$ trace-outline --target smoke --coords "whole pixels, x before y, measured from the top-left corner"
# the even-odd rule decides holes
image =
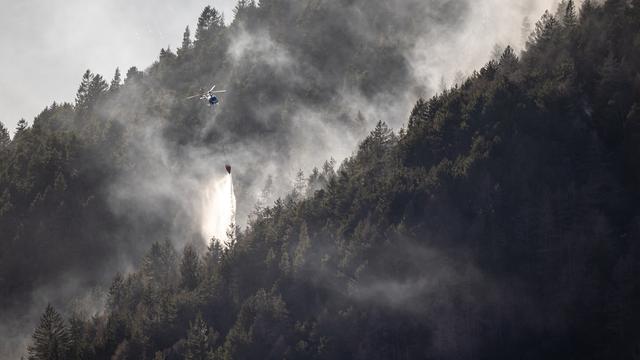
[[[441,83],[451,87],[461,78],[460,74],[467,77],[473,71],[478,69],[489,60],[492,49],[496,46],[503,48],[509,45],[516,49],[524,49],[525,41],[532,29],[525,25],[526,21],[533,23],[547,10],[554,12],[559,0],[521,0],[515,1],[493,0],[469,2],[469,14],[458,28],[453,29],[445,27],[437,30],[438,41],[433,41],[432,37],[419,37],[415,45],[408,48],[405,54],[413,69],[413,77],[421,84],[427,85],[430,90],[424,95],[430,95],[434,92],[441,90]]]
[[[227,238],[227,233],[235,224],[236,199],[233,186],[232,174],[226,174],[220,177],[213,177],[211,181],[206,187],[202,196],[202,231],[203,239],[209,240],[215,237],[216,239],[223,240]]]
[[[307,173],[331,157],[340,162],[351,154],[358,143],[379,119],[396,129],[404,125],[418,97],[428,97],[459,82],[490,60],[494,49],[502,49],[508,45],[522,50],[530,28],[523,27],[524,22],[534,23],[547,8],[554,12],[558,0],[492,0],[480,2],[437,0],[424,1],[403,0],[394,2],[351,2],[338,12],[328,12],[323,29],[303,29],[309,34],[282,34],[270,25],[241,23],[232,29],[227,55],[232,60],[225,79],[232,89],[226,96],[232,99],[223,105],[217,129],[236,131],[236,126],[259,127],[260,135],[250,134],[243,139],[236,139],[234,155],[242,191],[239,195],[238,223],[244,225],[268,177],[274,179],[273,200],[286,195],[292,188],[293,179],[299,169]],[[370,72],[375,74],[370,81],[360,83],[336,75],[358,54],[357,44],[364,42],[389,44],[390,52],[398,52],[398,57],[372,53]],[[329,50],[320,62],[291,44],[304,44],[305,36],[323,37],[314,32],[333,34]],[[234,83],[256,82],[267,87],[252,89],[250,101],[234,102]],[[319,3],[290,5],[297,20],[283,19],[282,23],[303,22],[308,7],[332,7]],[[310,97],[324,98],[319,106],[305,102],[298,94],[307,92]],[[245,115],[240,117],[228,116],[233,112]],[[239,125],[228,124],[230,118]],[[378,58],[388,61],[377,64]]]
[[[351,38],[346,41],[339,34],[331,37],[332,51],[322,55],[324,62],[318,62],[281,40],[281,36],[259,26],[251,30],[239,25],[231,34],[226,60],[217,77],[218,87],[228,89],[216,111],[196,101],[190,105],[179,104],[181,95],[165,89],[154,79],[149,87],[126,86],[118,97],[104,107],[105,116],[122,124],[127,130],[122,162],[128,164],[107,190],[112,211],[118,216],[126,233],[116,233],[113,238],[116,254],[108,262],[110,272],[131,270],[152,241],[169,238],[177,249],[192,241],[204,247],[211,238],[225,239],[230,224],[245,224],[268,179],[274,179],[268,203],[291,192],[294,177],[299,168],[307,172],[331,158],[341,161],[349,155],[375,122],[382,120],[396,128],[402,127],[418,97],[428,97],[439,91],[442,83],[449,86],[488,61],[495,44],[523,49],[522,22],[527,16],[532,23],[547,9],[554,10],[558,0],[535,0],[441,1],[403,0],[390,2],[372,1],[370,6],[345,6],[343,13],[326,19],[326,32],[338,27]],[[487,284],[475,270],[463,275],[443,270],[430,279],[372,279],[353,291],[352,296],[362,301],[376,299],[395,308],[405,307],[413,312],[416,301],[438,289],[435,283],[456,284],[460,283]],[[358,86],[341,75],[357,51],[357,43],[366,41],[392,44],[399,53],[387,64],[372,65],[367,71],[370,80]],[[176,118],[168,109],[181,108],[202,120],[202,140],[211,130],[218,136],[219,144],[195,144],[179,146],[166,140],[166,132]],[[37,294],[50,301],[83,292],[85,284],[73,283],[75,287]],[[34,302],[29,314],[19,320],[30,332],[44,306],[42,300]],[[224,144],[234,151],[228,155],[236,177],[237,207],[233,179],[223,168],[227,158],[220,149]],[[243,95],[235,89],[248,82],[260,84]],[[15,322],[2,318],[1,334]],[[374,64],[378,54],[370,54],[366,59]],[[57,286],[67,280],[55,279],[50,282]],[[440,255],[427,257],[436,265]],[[317,99],[316,104],[303,101],[307,97]],[[202,78],[203,88],[211,80]],[[0,348],[0,357],[9,353]],[[304,45],[304,33],[298,41]],[[383,25],[378,24],[379,19],[386,19]],[[96,273],[83,276],[97,278]]]

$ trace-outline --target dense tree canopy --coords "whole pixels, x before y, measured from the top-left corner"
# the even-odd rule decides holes
[[[416,103],[406,127],[395,133],[381,121],[338,168],[330,161],[297,183],[290,196],[259,206],[248,227],[232,232],[226,248],[216,239],[202,255],[190,245],[178,251],[161,236],[162,226],[143,235],[153,240],[137,271],[113,278],[104,315],[63,323],[49,306],[33,336],[32,357],[45,358],[41,349],[62,349],[78,359],[174,359],[355,358],[360,359],[465,358],[632,358],[637,355],[640,290],[636,280],[640,275],[640,224],[637,204],[640,187],[640,1],[609,0],[599,4],[586,0],[578,12],[571,0],[539,19],[521,55],[509,47],[459,85]],[[107,247],[122,225],[98,191],[117,169],[131,165],[120,149],[132,145],[124,126],[95,111],[111,97],[126,96],[128,89],[145,89],[144,112],[177,114],[165,134],[177,144],[191,143],[200,129],[196,111],[180,104],[167,111],[152,100],[162,94],[149,84],[160,84],[176,91],[190,88],[193,77],[223,65],[228,33],[240,26],[240,17],[268,23],[297,5],[283,0],[238,3],[235,22],[226,28],[215,8],[204,8],[192,44],[188,32],[176,55],[167,49],[148,71],[128,70],[124,84],[112,94],[101,76],[86,72],[75,104],[54,104],[8,142],[0,140],[0,232],[9,235],[1,261],[1,287],[13,293],[25,284],[3,275],[21,270],[16,250],[28,245],[45,270],[69,253],[87,254],[85,267],[92,267],[96,246]],[[352,34],[342,27],[319,27],[319,18],[336,15],[333,8],[319,6],[314,14],[296,18],[313,42],[284,32],[288,24],[273,24],[270,31],[293,45],[328,78],[349,78],[365,93],[374,91],[371,54],[384,54],[382,62],[397,65],[398,73],[390,72],[377,81],[400,85],[406,74],[391,45],[381,36],[342,67],[315,53],[325,50],[324,42],[340,34],[348,40]],[[250,114],[223,114],[221,120],[236,137],[264,134]],[[233,79],[236,91],[274,97],[255,68],[256,83],[243,85],[242,72]],[[299,84],[301,96],[285,103],[325,104],[316,97],[335,83],[317,80],[318,92]],[[234,128],[238,116],[248,116],[245,134]],[[47,246],[43,239],[64,239],[64,246]],[[215,130],[201,141],[216,142]],[[378,19],[381,30],[390,19]],[[268,124],[278,130],[278,117]]]

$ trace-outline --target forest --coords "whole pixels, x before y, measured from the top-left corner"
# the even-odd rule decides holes
[[[162,49],[158,61],[146,70],[128,69],[122,81],[119,69],[111,82],[88,70],[83,76],[75,102],[49,105],[30,125],[21,120],[13,137],[0,125],[0,235],[0,281],[1,309],[15,309],[33,289],[80,271],[90,275],[72,280],[88,286],[108,282],[106,301],[92,314],[81,308],[61,311],[55,301],[43,308],[24,355],[30,359],[540,359],[607,359],[640,357],[640,310],[640,216],[637,204],[640,193],[640,0],[565,1],[537,21],[521,53],[510,46],[467,78],[413,104],[409,119],[391,119],[404,125],[397,132],[380,120],[340,164],[330,159],[307,175],[301,173],[285,195],[260,203],[251,210],[247,226],[236,226],[226,239],[212,239],[207,249],[197,243],[191,214],[169,198],[161,200],[162,211],[138,208],[139,197],[113,206],[114,185],[133,178],[145,181],[158,174],[150,164],[147,128],[159,129],[177,172],[184,170],[192,148],[220,150],[224,144],[255,144],[250,164],[256,167],[275,152],[287,160],[297,150],[290,116],[303,108],[320,111],[332,126],[357,137],[371,120],[344,111],[330,91],[342,84],[371,100],[380,95],[379,82],[396,92],[415,86],[400,43],[389,32],[409,38],[434,18],[405,23],[399,18],[376,17],[384,6],[383,1],[345,0],[333,2],[266,0],[240,1],[229,26],[212,6],[203,9],[193,39],[188,28],[180,49]],[[295,81],[280,75],[293,65],[286,59],[268,66],[229,47],[232,35],[266,32],[296,60]],[[181,93],[196,90],[202,74],[228,82],[231,96],[221,105],[216,127],[207,126],[204,108],[175,100]],[[349,25],[349,15],[367,17],[373,25],[366,37]],[[106,270],[119,264],[121,253],[129,253],[136,266],[113,276]],[[458,8],[443,1],[447,21],[456,23]],[[264,179],[244,179],[245,190]]]

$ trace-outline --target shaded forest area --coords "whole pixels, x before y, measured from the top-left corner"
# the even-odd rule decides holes
[[[233,146],[242,152],[243,166],[234,167],[240,199],[240,216],[250,214],[256,199],[250,190],[262,187],[269,174],[252,171],[274,163],[288,165],[295,154],[301,127],[292,116],[308,112],[331,122],[318,127],[341,129],[334,132],[344,135],[365,136],[367,129],[363,117],[339,104],[336,88],[348,88],[369,98],[378,95],[381,82],[388,91],[399,91],[409,80],[409,68],[403,56],[404,46],[396,38],[410,38],[420,31],[417,24],[429,20],[436,24],[444,20],[427,19],[400,26],[404,19],[391,13],[384,1],[344,1],[332,2],[273,0],[259,2],[239,1],[232,23],[227,26],[218,10],[207,6],[200,15],[195,29],[186,28],[181,46],[177,50],[161,49],[158,60],[144,71],[134,67],[122,72],[118,69],[111,80],[87,70],[82,77],[74,103],[53,103],[35,118],[32,125],[20,120],[12,140],[6,128],[0,125],[0,230],[3,250],[0,254],[0,276],[1,308],[14,313],[40,289],[46,294],[60,290],[59,284],[72,295],[77,290],[109,281],[115,271],[141,259],[154,241],[178,232],[187,242],[199,237],[196,214],[185,211],[184,204],[166,196],[152,203],[143,203],[153,195],[154,179],[187,172],[192,149],[216,155]],[[185,96],[197,93],[213,80],[234,96],[225,96],[215,113],[198,101],[184,101]],[[445,20],[453,23],[465,12],[442,0],[434,0]],[[350,16],[369,25],[366,33],[349,21]],[[158,169],[150,165],[166,160],[175,170]],[[221,159],[211,156],[205,165],[222,167]],[[281,179],[274,179],[273,184],[287,183]],[[152,143],[160,137],[162,144]],[[407,0],[407,6],[418,2]]]
[[[89,317],[77,312],[64,320],[52,306],[46,308],[28,351],[32,359],[170,359],[321,358],[394,359],[429,358],[462,359],[492,358],[635,358],[640,353],[638,319],[640,260],[638,204],[640,165],[640,1],[609,0],[600,5],[586,0],[578,12],[571,1],[564,2],[557,14],[546,13],[537,24],[525,51],[519,55],[508,47],[498,60],[491,61],[461,84],[415,105],[407,126],[395,134],[381,121],[359,145],[354,155],[334,169],[330,163],[314,172],[288,196],[258,210],[246,229],[238,229],[224,249],[217,240],[202,254],[190,244],[177,252],[167,240],[154,242],[136,271],[113,278],[104,315]],[[16,234],[15,250],[35,231],[60,231],[71,238],[106,235],[120,220],[102,212],[105,204],[91,192],[109,179],[111,166],[127,166],[121,151],[93,154],[92,150],[127,142],[126,133],[115,123],[94,120],[72,131],[60,131],[70,119],[85,119],[80,95],[76,105],[58,105],[29,128],[18,129],[14,140],[2,136],[1,173],[20,174],[8,178],[0,205],[0,225]],[[111,91],[125,91],[88,73],[86,96],[98,98],[87,103],[87,115]],[[15,225],[22,213],[60,208],[51,223]],[[189,126],[177,126],[168,133],[179,144],[193,137]],[[256,7],[246,4],[247,14],[280,10],[275,0]],[[148,75],[133,70],[126,76],[131,85]],[[11,264],[11,256],[3,256],[2,265]]]

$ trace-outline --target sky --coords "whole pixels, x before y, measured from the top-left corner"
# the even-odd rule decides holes
[[[100,74],[110,81],[117,66],[124,75],[129,67],[136,66],[141,69],[148,67],[157,57],[161,48],[169,46],[175,50],[181,42],[184,29],[188,24],[193,33],[199,14],[206,5],[210,5],[223,12],[227,21],[232,19],[235,0],[135,0],[26,0],[16,1],[0,0],[0,44],[2,51],[0,58],[0,120],[12,133],[19,119],[24,118],[31,124],[34,117],[53,102],[73,101],[83,73],[87,69]]]

